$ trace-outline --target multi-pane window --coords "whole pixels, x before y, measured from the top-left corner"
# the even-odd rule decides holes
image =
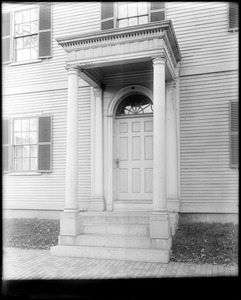
[[[14,19],[14,36],[15,52],[16,62],[19,62],[31,60],[36,60],[38,57],[38,14],[37,16],[38,11],[37,7],[34,8],[17,12],[15,12]]]
[[[165,2],[101,2],[101,30],[107,30],[117,28],[122,28],[140,25],[146,24],[152,22],[159,22],[165,20]]]
[[[152,102],[147,96],[140,94],[135,94],[127,96],[117,107],[116,116],[133,115],[140,115],[144,114],[153,113]]]
[[[37,144],[37,118],[25,118],[21,119],[15,119],[13,122],[13,133],[14,167],[14,171],[37,171],[37,157],[38,159],[37,151],[38,153]]]
[[[19,63],[38,60],[52,57],[52,8],[51,4],[41,4],[39,5],[29,5],[26,9],[7,12],[3,14],[2,31],[2,45],[3,43],[2,52],[2,59],[3,63],[10,63],[15,62]]]
[[[117,5],[117,23],[118,21],[117,27],[121,28],[124,27],[137,25],[144,24],[148,23],[148,3],[146,2],[118,2]]]

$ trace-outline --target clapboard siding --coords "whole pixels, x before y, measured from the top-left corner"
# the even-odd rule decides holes
[[[182,55],[181,68],[193,67],[232,62],[238,62],[238,34],[234,33],[228,32],[228,2],[167,2],[166,9],[167,19],[172,20]]]
[[[180,150],[181,172],[181,212],[206,212],[210,211],[217,212],[223,212],[224,208],[228,212],[238,212],[238,172],[230,167],[229,116],[229,104],[230,100],[238,100],[238,72],[225,72],[216,74],[207,74],[196,76],[181,77],[180,82]]]
[[[88,32],[100,30],[100,3],[90,2],[53,2],[52,7],[53,24],[52,29],[52,58],[35,63],[18,65],[4,65],[2,70],[3,74],[3,88],[8,89],[13,89],[16,87],[36,85],[47,83],[65,82],[67,79],[67,73],[65,67],[65,62],[67,58],[66,53],[61,46],[58,45],[56,39],[66,35],[73,35],[82,34]],[[5,12],[20,8],[25,6],[18,4],[3,4],[3,12]]]
[[[7,174],[3,175],[3,187],[4,207],[8,208],[27,209],[64,209],[65,187],[65,161],[66,155],[67,105],[67,89],[63,90],[49,91],[39,93],[22,94],[15,96],[4,96],[3,116],[9,116],[13,117],[20,114],[37,113],[51,114],[53,116],[52,135],[53,138],[52,173],[33,176],[12,176]],[[79,203],[89,201],[90,197],[90,113],[89,109],[90,105],[90,87],[79,88],[79,124],[79,194]]]

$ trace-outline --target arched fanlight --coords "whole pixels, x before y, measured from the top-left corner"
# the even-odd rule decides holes
[[[149,97],[145,96],[146,95],[135,93],[137,94],[132,94],[128,96],[118,105],[116,113],[116,116],[133,115],[153,113],[152,104],[152,102]]]

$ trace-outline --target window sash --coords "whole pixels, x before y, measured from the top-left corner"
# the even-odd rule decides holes
[[[126,3],[118,2],[120,3],[116,3],[117,10],[116,14],[117,26],[119,28],[121,28],[120,23],[124,23],[128,24],[123,26],[123,27],[132,26],[130,23],[133,19],[134,22],[135,18],[137,21],[135,25],[138,25],[150,22],[150,15],[149,17],[150,6],[148,2],[134,2],[131,4],[136,3],[137,10],[136,8],[136,14],[132,15],[130,15],[130,9],[129,11],[130,4],[129,6],[127,1]],[[141,3],[146,3],[146,13],[139,13],[138,4]],[[124,6],[125,4],[127,8],[126,10],[127,12],[127,16],[124,17],[120,16],[120,11],[119,9]],[[147,17],[147,22],[142,23],[140,20],[141,17]],[[127,22],[122,22],[125,21]]]
[[[147,2],[147,13],[143,13],[139,10],[137,10],[137,15],[124,17],[119,15],[118,10],[119,5],[126,5],[127,3],[131,4],[131,2],[101,2],[101,30],[107,30],[116,28],[120,28],[139,25],[159,21],[165,20],[165,11],[166,11],[164,2],[160,2],[158,5],[153,2]],[[149,20],[143,20],[144,16]],[[139,3],[138,1],[133,3]],[[140,2],[141,4],[144,2]],[[122,23],[122,25],[119,24]],[[138,17],[143,17],[141,18]],[[134,24],[129,24],[132,23]]]
[[[13,18],[13,34],[12,32],[13,40],[13,52],[14,62],[23,62],[37,60],[38,58],[38,51],[39,45],[38,41],[39,29],[39,6],[32,6],[34,7],[14,11]],[[29,32],[25,32],[22,30],[21,34],[16,34],[16,25],[23,26],[23,24],[29,24],[30,31]],[[29,21],[23,22],[23,13],[28,11],[30,12],[30,16]],[[30,40],[30,46],[26,47],[24,47],[24,39],[26,39],[29,38]],[[23,40],[22,44],[23,44],[22,50],[18,49],[17,43],[22,39]],[[32,37],[37,37],[37,44],[34,48],[32,42]],[[20,12],[22,17],[21,21],[17,22],[17,14],[20,14]],[[36,24],[36,28],[32,33],[31,31],[31,27],[33,23]],[[32,15],[32,11],[36,11],[35,12],[36,17],[33,19]]]
[[[52,172],[52,115],[45,115],[25,116],[21,116],[12,118],[11,125],[11,147],[9,147],[11,150],[11,171],[17,175],[19,173],[29,173],[34,172],[43,173]],[[22,133],[28,134],[32,133],[36,134],[34,135],[35,140],[31,142],[30,138],[25,144],[22,140]],[[19,142],[14,141],[14,134],[18,134],[21,138]],[[23,121],[25,120],[35,120],[35,124],[29,121],[25,123]],[[16,169],[17,163],[20,165],[19,169]],[[27,167],[23,169],[24,163]],[[34,164],[35,167],[30,167]]]
[[[39,131],[38,124],[38,117],[24,117],[20,118],[13,118],[12,121],[12,139],[13,155],[12,153],[13,159],[13,172],[37,172],[38,170],[37,160],[38,158],[38,129]],[[35,133],[36,135],[35,142],[31,143],[30,136],[31,138],[31,133]],[[17,143],[15,139],[16,134],[21,135],[21,143]],[[24,120],[28,121],[28,129],[24,128],[22,128],[22,125]],[[28,136],[29,141],[24,143],[23,138],[24,134],[29,134],[29,138]],[[22,124],[18,128],[15,128],[16,121],[22,121],[18,124]],[[28,165],[29,167],[25,169],[22,167],[24,166],[23,162],[27,163],[28,160]],[[36,161],[36,169],[31,167],[34,160]],[[33,129],[32,127],[33,125],[30,120],[35,120],[36,124]],[[33,149],[34,146],[37,149],[35,150],[36,154],[32,156]],[[24,153],[24,148],[25,150],[29,149],[29,154]],[[22,165],[20,169],[16,169],[18,165]],[[20,154],[21,151],[21,156]]]

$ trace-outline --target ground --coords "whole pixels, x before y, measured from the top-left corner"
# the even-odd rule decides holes
[[[207,223],[193,223],[195,224],[184,225],[180,225],[173,239],[173,243],[171,253],[171,261],[181,262],[218,264],[227,265],[238,265],[238,225],[230,224],[225,224],[215,223],[211,224]],[[60,225],[58,220],[19,219],[7,219],[3,221],[3,245],[7,247],[13,247],[29,249],[50,249],[51,246],[57,245]]]

